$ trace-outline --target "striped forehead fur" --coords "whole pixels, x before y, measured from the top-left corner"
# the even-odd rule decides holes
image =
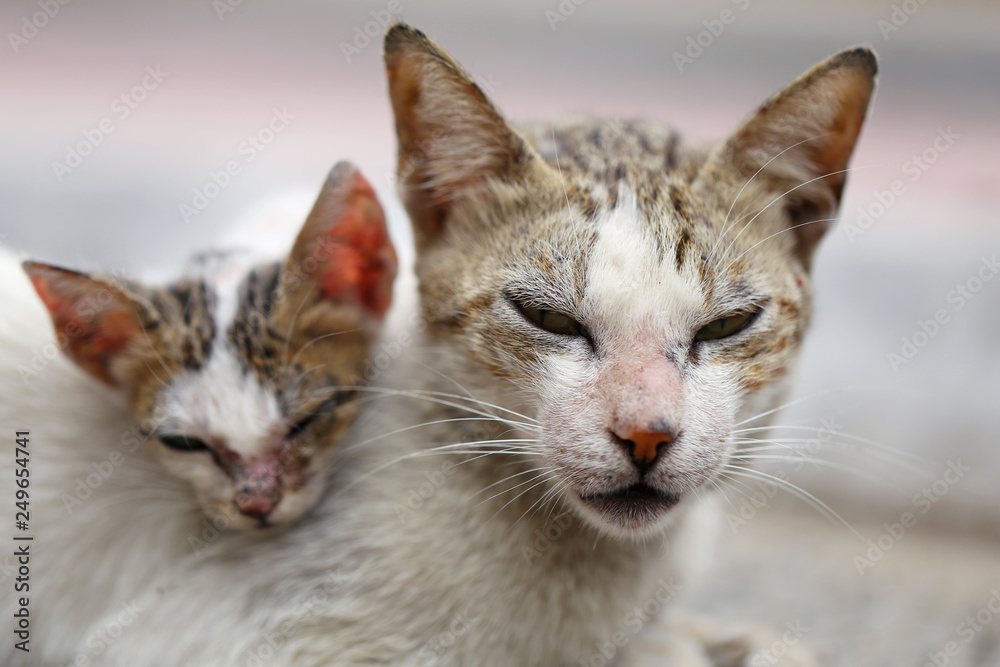
[[[174,358],[179,367],[191,371],[198,371],[228,343],[234,346],[241,366],[246,370],[259,369],[262,339],[281,335],[267,329],[266,324],[276,296],[280,263],[276,262],[238,269],[227,263],[225,273],[241,271],[236,280],[231,277],[220,278],[217,264],[210,270],[188,274],[162,288],[138,288],[156,314],[155,324],[160,353]],[[175,345],[163,344],[170,341],[176,341]]]
[[[223,438],[244,455],[252,453],[256,442],[282,417],[280,407],[259,362],[260,350],[264,345],[260,330],[272,302],[278,264],[266,264],[247,269],[231,256],[213,255],[192,263],[186,276],[163,288],[151,290],[151,301],[161,319],[157,332],[155,351],[175,370],[169,378],[153,372],[136,391],[147,394],[165,411],[163,427],[197,431]],[[171,387],[159,400],[153,398],[161,388],[162,381]],[[183,341],[179,346],[163,345],[164,337]],[[191,349],[201,351],[197,356],[192,356]]]
[[[689,141],[674,131],[652,122],[579,119],[553,126],[529,126],[521,130],[548,163],[559,171],[566,183],[566,197],[577,205],[589,224],[606,227],[605,236],[612,232],[613,220],[635,228],[637,252],[655,254],[658,275],[668,275],[667,262],[703,299],[707,313],[718,317],[747,306],[749,294],[744,262],[728,267],[729,261],[765,236],[757,227],[770,231],[771,216],[765,215],[755,228],[743,231],[742,207],[735,209],[733,218],[720,225],[720,210],[724,212],[732,200],[702,197],[697,182],[709,151],[709,146]],[[751,184],[739,199],[749,207],[766,197],[767,193]],[[722,252],[738,234],[734,252]],[[784,239],[778,239],[775,245],[781,249]],[[774,253],[783,262],[784,254]]]
[[[604,329],[621,333],[638,330],[661,330],[676,338],[695,325],[702,306],[702,297],[696,280],[691,280],[679,273],[671,258],[661,249],[663,245],[651,242],[653,238],[663,238],[671,226],[669,222],[640,209],[636,196],[629,188],[623,188],[614,208],[602,211],[596,221],[598,239],[589,258],[585,311],[590,319],[597,319]]]

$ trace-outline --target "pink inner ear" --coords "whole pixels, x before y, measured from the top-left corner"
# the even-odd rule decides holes
[[[142,332],[133,314],[121,309],[115,302],[105,306],[96,290],[91,303],[81,304],[81,298],[86,298],[85,292],[68,293],[51,284],[60,278],[30,273],[30,279],[52,318],[60,344],[68,356],[90,374],[111,385],[117,385],[117,381],[110,373],[110,364],[114,356],[121,352]]]
[[[332,300],[357,300],[372,314],[381,318],[391,304],[391,289],[397,266],[396,254],[388,235],[383,212],[370,185],[359,173],[352,176],[351,192],[335,224],[320,237],[320,244],[329,256],[319,278],[319,284],[324,298]]]

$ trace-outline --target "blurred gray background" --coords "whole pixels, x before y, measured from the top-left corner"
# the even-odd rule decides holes
[[[992,0],[928,2],[710,0],[706,2],[567,0],[472,3],[449,0],[260,3],[252,0],[68,3],[3,0],[0,54],[0,124],[5,141],[0,167],[0,242],[24,254],[77,267],[159,274],[220,238],[234,221],[281,201],[307,202],[334,161],[347,157],[359,164],[386,198],[391,198],[394,140],[380,53],[381,26],[391,17],[416,24],[449,49],[512,119],[530,120],[579,113],[661,119],[704,139],[720,138],[770,93],[832,52],[859,43],[873,44],[882,58],[879,90],[852,166],[840,227],[825,240],[816,263],[817,313],[798,374],[797,396],[806,398],[781,417],[775,437],[816,438],[809,451],[835,466],[779,461],[768,467],[816,496],[843,517],[849,528],[784,492],[762,500],[740,486],[730,490],[717,570],[686,604],[705,613],[777,627],[800,620],[809,630],[803,640],[821,648],[833,665],[1000,665],[1000,621],[988,607],[1000,585],[1000,285],[993,263],[1000,252],[1000,5]],[[266,128],[277,110],[291,119],[268,145],[249,149],[246,139]],[[241,169],[223,189],[208,184],[233,159]],[[395,203],[390,206],[399,243],[409,240],[405,219]],[[211,197],[197,215],[182,214],[206,188]],[[906,511],[916,519],[898,538],[890,530]],[[967,635],[967,615],[980,627]]]

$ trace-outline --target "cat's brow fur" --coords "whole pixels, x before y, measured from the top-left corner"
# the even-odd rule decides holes
[[[325,386],[349,386],[361,377],[352,360],[363,359],[367,336],[358,332],[358,319],[350,314],[342,315],[287,309],[276,318],[274,306],[279,296],[281,262],[247,263],[238,252],[233,256],[216,253],[211,264],[193,262],[185,276],[163,287],[147,287],[130,280],[118,283],[112,278],[104,278],[111,288],[121,289],[141,311],[145,331],[154,345],[132,357],[123,373],[129,377],[133,404],[145,417],[151,415],[163,383],[182,373],[198,373],[213,355],[230,354],[245,374],[254,377],[262,385],[282,389],[281,381],[298,376],[317,365],[327,370],[324,379]],[[232,285],[212,285],[220,261],[224,263],[225,270],[246,273],[240,282]],[[335,345],[319,345],[311,355],[309,349],[295,356],[314,336],[342,332]],[[229,313],[219,313],[219,304],[222,300],[233,303]],[[286,396],[286,409],[294,409],[293,396]],[[347,368],[339,377],[328,369]],[[293,321],[293,314],[304,319]]]

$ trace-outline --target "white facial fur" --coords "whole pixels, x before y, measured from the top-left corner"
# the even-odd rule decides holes
[[[223,340],[217,340],[208,363],[198,372],[185,371],[171,379],[170,388],[164,392],[160,409],[163,419],[157,430],[168,433],[179,433],[214,444],[214,451],[183,452],[166,447],[154,437],[157,454],[169,472],[190,483],[198,501],[207,516],[238,528],[253,528],[259,524],[258,518],[239,512],[241,495],[248,491],[238,480],[223,470],[218,452],[222,448],[238,458],[244,468],[255,467],[259,478],[278,482],[288,461],[301,454],[285,441],[291,423],[282,413],[275,392],[263,386],[257,377],[242,367],[233,348]],[[310,457],[301,486],[285,487],[273,510],[268,512],[266,523],[278,525],[297,519],[313,504],[323,488],[324,456]]]
[[[728,436],[740,399],[726,367],[689,367],[685,353],[695,331],[705,322],[704,297],[697,281],[660,262],[644,232],[634,194],[619,196],[619,205],[603,213],[597,224],[597,241],[592,250],[586,280],[586,295],[578,315],[599,345],[595,356],[584,339],[578,339],[579,354],[547,355],[537,383],[545,458],[555,466],[570,488],[562,495],[599,529],[635,538],[661,530],[672,514],[666,511],[600,510],[580,498],[620,491],[641,481],[639,472],[613,434],[653,430],[656,423],[666,421],[678,435],[644,481],[660,492],[679,495],[693,490],[714,476],[729,454]]]

